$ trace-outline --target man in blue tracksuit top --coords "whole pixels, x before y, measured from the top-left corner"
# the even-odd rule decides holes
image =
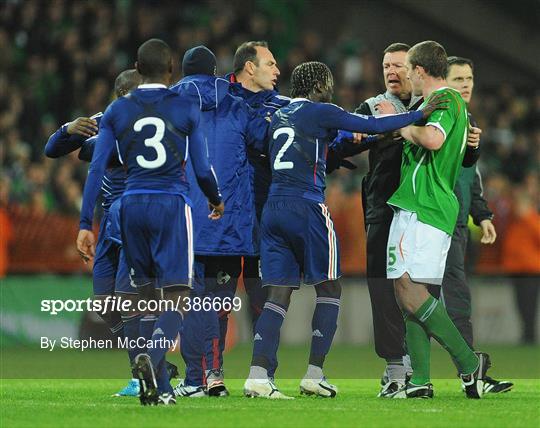
[[[269,122],[255,113],[243,100],[229,94],[229,81],[215,76],[216,60],[214,54],[204,46],[196,46],[185,53],[182,64],[184,78],[170,88],[201,108],[201,128],[206,142],[209,159],[219,180],[224,203],[227,208],[224,216],[218,223],[208,219],[206,200],[199,188],[192,186],[189,196],[193,204],[193,218],[195,241],[195,270],[198,279],[204,278],[204,284],[197,280],[191,296],[203,298],[213,296],[216,310],[191,311],[187,317],[182,337],[182,353],[186,363],[186,380],[175,389],[177,396],[203,396],[203,377],[207,375],[207,391],[209,395],[218,396],[227,395],[221,370],[228,315],[230,311],[225,305],[226,300],[232,301],[242,268],[242,257],[258,257],[257,221],[248,160],[248,149],[257,147],[262,151]],[[188,163],[187,178],[194,174]]]
[[[280,108],[287,105],[290,101],[289,97],[280,96],[275,89],[280,71],[266,41],[250,41],[242,44],[238,47],[233,60],[233,72],[225,77],[231,82],[230,93],[241,98],[261,117],[270,119],[273,114]],[[267,155],[255,149],[248,149],[248,156],[255,200],[257,218],[260,223],[263,207],[266,201],[271,181],[271,171]],[[255,324],[263,308],[266,297],[266,291],[262,288],[259,275],[259,256],[255,257],[245,257],[243,265],[243,277],[245,289],[248,296],[253,325]]]

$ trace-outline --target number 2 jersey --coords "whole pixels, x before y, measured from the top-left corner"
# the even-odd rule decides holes
[[[352,114],[333,104],[313,102],[303,98],[292,99],[289,105],[281,108],[273,116],[269,133],[270,140],[269,145],[270,162],[272,171],[272,182],[268,198],[284,196],[294,196],[320,203],[324,202],[326,167],[326,158],[328,147],[335,137],[338,129],[366,133],[383,133],[403,127],[421,119],[423,115],[421,110],[378,118]]]
[[[200,117],[198,106],[174,93],[161,84],[143,84],[126,96],[116,100],[107,108],[100,122],[99,134],[84,191],[80,225],[81,229],[91,229],[93,212],[99,188],[96,184],[102,177],[109,159],[116,155],[127,170],[126,187],[124,195],[146,193],[160,193],[180,195],[186,200],[189,189],[189,184],[185,175],[185,164],[190,155],[199,186],[212,203],[219,204],[221,200],[215,176],[208,162],[205,143],[198,128]]]

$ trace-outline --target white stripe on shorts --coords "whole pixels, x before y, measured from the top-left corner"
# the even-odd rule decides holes
[[[329,247],[328,251],[329,255],[328,268],[327,277],[328,275],[328,280],[337,280],[337,246],[336,235],[334,230],[333,223],[330,217],[327,206],[321,202],[319,205],[321,207],[323,216],[325,217],[326,226],[328,231],[328,237]]]
[[[193,270],[194,259],[193,238],[193,232],[191,211],[191,207],[187,204],[185,204],[185,216],[187,233],[188,249],[188,286],[190,287],[192,286]]]

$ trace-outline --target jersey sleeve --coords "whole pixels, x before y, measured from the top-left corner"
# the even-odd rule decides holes
[[[189,154],[198,185],[210,202],[214,205],[219,205],[222,200],[217,181],[214,171],[208,160],[207,152],[204,138],[199,125],[199,111],[197,110],[193,122],[193,126],[190,135],[187,137],[189,142],[188,146]]]
[[[85,137],[78,135],[72,135],[68,134],[67,129],[68,123],[66,123],[50,136],[44,150],[45,155],[50,158],[58,158],[66,155],[80,148],[85,140]]]
[[[443,93],[449,97],[447,97],[449,102],[448,109],[434,111],[428,118],[426,122],[426,126],[432,126],[437,128],[443,133],[445,140],[447,136],[450,132],[455,123],[460,112],[461,106],[455,94],[451,91],[448,90]]]
[[[84,188],[80,222],[80,229],[92,230],[92,226],[95,206],[101,187],[100,185],[108,163],[115,149],[115,143],[114,130],[112,122],[113,113],[112,112],[113,103],[107,110],[100,121],[98,137]]]
[[[412,111],[405,113],[380,117],[367,116],[349,113],[339,107],[332,104],[320,104],[317,112],[319,125],[328,129],[338,129],[355,132],[379,134],[395,130],[411,124],[424,117],[422,111]]]
[[[483,192],[482,179],[477,166],[475,169],[475,176],[473,181],[471,184],[471,197],[470,212],[469,212],[472,217],[475,224],[479,226],[481,222],[486,219],[490,219],[490,220],[494,217],[493,213],[489,208],[487,202],[483,196]]]

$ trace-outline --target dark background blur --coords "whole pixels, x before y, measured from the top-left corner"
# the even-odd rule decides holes
[[[540,0],[501,1],[485,0],[426,0],[310,1],[306,0],[160,1],[116,0],[112,1],[1,0],[0,11],[0,278],[9,275],[5,286],[16,291],[36,277],[15,278],[14,273],[87,273],[90,268],[82,264],[75,250],[82,190],[88,167],[73,155],[57,160],[45,159],[42,151],[50,134],[63,124],[79,116],[89,116],[104,110],[111,99],[113,81],[120,71],[133,66],[138,45],[154,36],[168,41],[175,53],[175,77],[179,79],[178,62],[186,49],[204,43],[216,53],[220,75],[230,72],[235,48],[246,40],[268,40],[281,72],[278,90],[287,96],[289,75],[296,65],[307,60],[325,61],[331,68],[335,78],[335,102],[349,110],[384,90],[381,61],[383,49],[392,42],[416,43],[423,40],[432,39],[444,45],[449,55],[466,56],[475,62],[475,88],[470,110],[483,130],[479,166],[484,182],[484,195],[494,213],[498,237],[494,246],[481,246],[479,230],[471,223],[471,236],[467,267],[475,283],[494,284],[494,278],[505,278],[501,291],[516,278],[538,278],[540,271],[539,161],[540,157],[540,92],[539,88]],[[329,177],[327,196],[340,241],[343,272],[360,280],[365,271],[365,239],[360,193],[360,182],[367,170],[367,156],[361,155],[353,159],[359,168],[353,172],[341,170]],[[479,309],[490,334],[498,330],[491,321],[494,311],[492,306]],[[524,249],[518,258],[508,250],[517,245]],[[495,299],[506,299],[505,294],[492,294]]]
[[[540,138],[540,91],[537,87],[540,65],[538,61],[540,3],[536,0],[524,0],[512,3],[480,0],[464,1],[310,1],[302,0],[280,1],[267,0],[253,1],[41,1],[2,1],[0,37],[1,72],[0,79],[0,159],[2,163],[0,199],[4,209],[9,204],[15,216],[62,214],[77,217],[81,203],[81,193],[87,167],[73,156],[55,161],[43,157],[43,148],[50,134],[62,124],[79,116],[104,111],[110,99],[114,79],[120,71],[132,67],[138,45],[150,37],[161,37],[173,47],[176,58],[176,77],[180,78],[177,62],[187,48],[203,43],[217,53],[221,75],[231,71],[232,57],[237,46],[245,40],[268,40],[281,68],[280,91],[287,96],[289,75],[296,64],[308,60],[320,60],[329,64],[335,74],[337,103],[351,110],[363,100],[382,91],[381,52],[390,43],[399,41],[411,44],[426,39],[437,40],[446,47],[448,54],[470,57],[475,61],[476,87],[470,109],[484,131],[479,166],[484,178],[485,195],[496,214],[499,241],[480,260],[480,271],[504,271],[501,248],[506,238],[505,231],[516,215],[516,198],[520,199],[523,210],[538,212],[538,169]],[[340,172],[329,180],[328,198],[342,236],[344,270],[353,274],[363,272],[362,216],[346,216],[348,210],[358,208],[360,182],[367,169],[366,156],[354,159],[360,168],[354,172]],[[20,249],[21,242],[12,239],[12,269],[26,271],[31,267],[17,262],[40,245],[34,241],[28,248]],[[4,226],[2,242],[7,242],[8,232]],[[47,231],[51,234],[53,221],[49,220]]]

